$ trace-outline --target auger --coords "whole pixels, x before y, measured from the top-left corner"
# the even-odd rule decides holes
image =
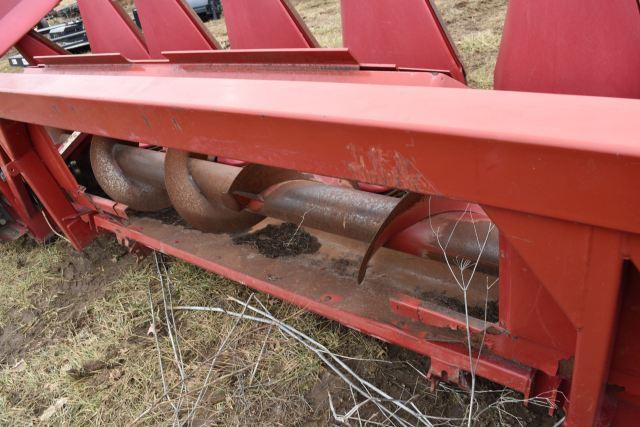
[[[637,0],[511,0],[495,75],[495,90],[468,89],[464,67],[433,3],[426,0],[341,0],[344,49],[323,49],[292,5],[287,0],[222,0],[231,49],[223,50],[183,0],[135,0],[142,31],[115,0],[77,0],[91,47],[91,54],[71,55],[32,30],[59,0],[6,0],[0,4],[0,53],[15,47],[31,65],[21,74],[0,74],[0,237],[8,241],[27,234],[40,242],[59,232],[80,251],[100,233],[112,233],[130,250],[163,252],[430,358],[429,379],[467,386],[472,373],[523,393],[525,398],[545,396],[567,411],[566,426],[634,425],[640,411],[640,339],[640,103],[640,7]],[[237,239],[287,222],[309,234],[319,243],[313,251],[272,258]]]

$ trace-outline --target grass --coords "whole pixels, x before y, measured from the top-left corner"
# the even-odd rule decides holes
[[[496,63],[507,5],[506,0],[434,0],[462,59],[466,69],[468,82],[471,87],[485,89],[493,88],[493,71]]]
[[[24,311],[33,308],[32,301],[46,296],[52,287],[58,284],[62,279],[61,275],[54,271],[51,266],[58,266],[63,256],[60,243],[45,246],[36,248],[31,242],[22,240],[20,241],[2,246],[0,276],[0,312],[0,328],[6,327],[10,313]],[[28,264],[30,268],[23,268]]]
[[[37,247],[22,240],[0,246],[0,259],[4,329],[9,323],[19,322],[24,312],[48,319],[52,323],[31,328],[29,340],[47,342],[37,350],[22,352],[0,366],[0,425],[25,424],[36,421],[46,409],[61,398],[68,402],[49,422],[68,425],[107,424],[123,425],[135,419],[163,396],[153,338],[146,334],[151,323],[146,291],[152,286],[155,306],[159,307],[162,301],[156,271],[148,258],[137,264],[131,254],[117,259],[122,249],[109,239],[103,239],[88,252],[106,255],[102,262],[91,262],[99,272],[80,272],[70,280],[78,282],[78,296],[91,295],[95,297],[62,321],[55,314],[61,305],[39,297],[46,294],[57,295],[61,276],[55,272],[73,252],[63,241]],[[302,422],[309,412],[304,396],[317,381],[322,369],[319,361],[301,346],[260,325],[241,323],[219,358],[211,388],[197,417],[223,425],[293,425]],[[236,321],[217,314],[185,313],[178,317],[178,332],[181,339],[192,403],[206,374],[210,358]],[[262,300],[273,313],[293,326],[314,336],[330,348],[362,357],[383,357],[385,351],[379,342],[262,295]],[[250,291],[227,280],[182,262],[172,261],[169,265],[174,288],[174,303],[180,305],[224,305],[229,295],[246,301]],[[159,323],[160,344],[169,384],[177,384],[176,370],[172,368],[173,356],[164,323]],[[161,403],[139,420],[142,425],[162,425],[174,415],[169,404]],[[126,265],[117,275],[105,264]],[[260,362],[250,387],[248,381],[251,369]],[[95,291],[98,285],[104,293],[96,297]]]

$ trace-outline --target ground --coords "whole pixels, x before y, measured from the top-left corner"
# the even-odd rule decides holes
[[[186,310],[170,313],[165,311],[169,279],[173,306],[201,306],[243,310],[232,298],[265,308],[275,316],[323,345],[331,353],[347,357],[342,360],[359,375],[396,398],[410,401],[428,415],[450,418],[453,425],[460,425],[469,401],[467,393],[442,385],[432,392],[423,376],[429,361],[260,294],[256,295],[239,285],[173,259],[155,261],[153,255],[139,259],[116,244],[112,236],[103,236],[82,253],[77,253],[62,239],[39,246],[25,238],[0,246],[0,425],[46,424],[63,425],[165,425],[179,418],[195,425],[338,425],[331,409],[343,415],[362,400],[315,353],[275,325],[238,319],[228,314]],[[507,0],[439,0],[435,1],[465,62],[471,87],[490,88]],[[479,405],[487,410],[476,420],[476,425],[554,424],[538,411],[527,411],[517,402],[518,396],[491,383],[480,383]],[[322,46],[341,46],[339,0],[296,0],[292,1]],[[386,417],[370,403],[360,406],[353,416],[383,424]],[[223,45],[227,44],[223,20],[206,24]],[[162,372],[158,360],[158,351],[162,359]]]

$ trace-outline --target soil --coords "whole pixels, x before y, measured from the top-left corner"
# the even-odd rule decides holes
[[[268,225],[264,228],[254,232],[243,234],[233,237],[232,242],[237,245],[249,245],[254,247],[265,257],[274,259],[282,257],[291,257],[306,254],[312,254],[317,252],[321,246],[317,238],[302,228],[293,223],[284,223],[279,225]]]
[[[356,261],[344,258],[340,258],[338,259],[332,259],[332,270],[340,276],[351,277],[356,278],[359,266]]]
[[[110,282],[129,266],[137,262],[137,258],[129,254],[126,249],[109,244],[110,236],[105,236],[96,240],[81,254],[69,247],[65,248],[66,253],[57,264],[53,263],[50,267],[51,272],[59,275],[63,278],[57,286],[55,295],[41,295],[32,300],[30,309],[12,313],[4,329],[0,328],[0,363],[11,365],[19,360],[27,353],[51,344],[69,331],[82,328],[86,314],[86,307],[92,302],[102,297],[106,291],[105,284]],[[16,262],[21,269],[30,269],[30,259],[26,257]],[[25,252],[36,243],[29,239],[24,239]],[[49,321],[52,317],[56,321]]]
[[[355,372],[371,381],[376,386],[383,389],[393,396],[418,396],[413,402],[422,412],[433,416],[451,418],[463,418],[468,401],[467,394],[450,386],[451,391],[440,388],[433,391],[430,383],[419,373],[426,373],[429,368],[429,359],[399,347],[388,345],[386,358],[390,363],[381,363],[359,362],[347,363]],[[326,426],[330,417],[329,394],[337,415],[343,415],[355,406],[352,394],[347,385],[333,372],[325,370],[321,375],[319,380],[305,397],[314,411],[303,425],[307,427]],[[512,415],[506,415],[497,410],[488,410],[481,415],[475,426],[515,425],[552,427],[561,417],[560,413],[552,417],[548,416],[545,409],[532,407],[528,408],[516,403],[507,403],[500,408]],[[477,387],[477,398],[481,408],[492,404],[505,389],[497,384],[478,378]],[[382,422],[380,411],[373,405],[364,405],[359,410],[359,416],[363,421]],[[452,421],[453,425],[462,425],[467,423]],[[518,399],[523,397],[513,393],[511,397]],[[517,421],[513,416],[517,417],[522,424]]]
[[[459,313],[465,314],[465,307],[464,302],[458,299],[442,295],[427,294],[425,297],[426,300],[430,300],[446,307]],[[488,301],[486,309],[486,318],[487,322],[495,323],[499,321],[498,303],[494,301]],[[468,305],[469,316],[479,319],[485,319],[485,307],[475,306]]]

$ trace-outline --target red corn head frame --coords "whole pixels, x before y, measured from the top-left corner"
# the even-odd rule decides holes
[[[640,339],[640,121],[640,10],[637,0],[510,1],[493,91],[466,89],[464,68],[432,2],[425,0],[387,1],[341,0],[344,49],[322,48],[293,6],[286,0],[222,0],[232,50],[223,50],[183,0],[135,0],[142,28],[138,29],[118,1],[78,0],[93,53],[72,56],[31,30],[58,2],[8,0],[0,5],[0,52],[15,47],[34,65],[21,74],[0,74],[0,239],[12,240],[26,233],[41,241],[59,232],[80,250],[100,233],[111,232],[127,247],[159,250],[430,358],[429,379],[451,381],[464,387],[470,370],[468,348],[470,338],[476,374],[532,397],[547,397],[566,412],[566,426],[634,425],[640,413]],[[260,255],[254,247],[234,244],[235,235],[290,221],[312,233],[321,245],[317,252],[276,260]],[[154,218],[148,214],[165,208],[200,232]],[[465,290],[470,318],[458,309]]]

